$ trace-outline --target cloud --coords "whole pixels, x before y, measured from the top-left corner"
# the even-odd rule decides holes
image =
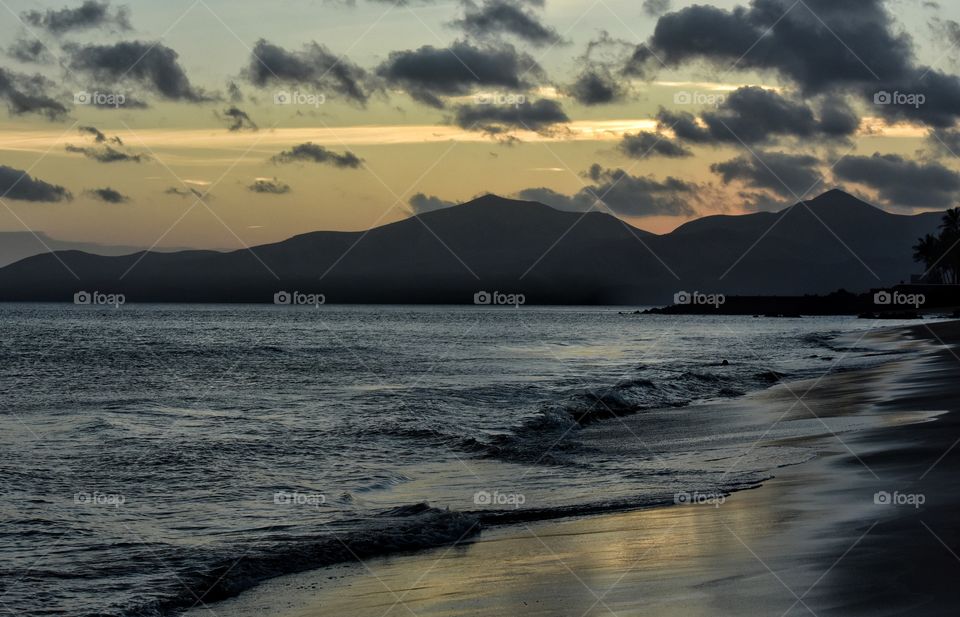
[[[625,134],[619,145],[620,150],[629,157],[639,159],[647,158],[655,156],[661,156],[669,158],[681,158],[693,156],[692,151],[677,142],[670,139],[664,135],[651,132],[642,131],[635,134]]]
[[[370,80],[366,70],[344,58],[338,57],[325,47],[314,42],[305,45],[301,51],[292,52],[260,38],[254,47],[250,62],[243,74],[254,85],[261,88],[273,85],[290,85],[309,86],[325,97],[335,93],[361,105],[365,105],[371,95]]]
[[[103,188],[93,189],[83,192],[87,196],[97,200],[112,204],[125,203],[129,202],[130,198],[111,188],[107,187]]]
[[[131,162],[138,163],[151,159],[148,155],[134,153],[127,150],[122,139],[118,136],[109,136],[93,126],[78,126],[78,132],[83,135],[90,135],[95,143],[100,145],[90,147],[67,144],[65,148],[66,152],[81,154],[88,158],[101,163]]]
[[[72,199],[71,193],[64,187],[48,183],[30,176],[27,172],[0,164],[0,199],[9,199],[36,202],[58,202]]]
[[[927,142],[934,150],[936,155],[960,157],[960,131],[956,130],[944,129],[937,128],[932,130],[928,133]]]
[[[81,154],[90,159],[102,163],[130,162],[139,163],[149,160],[149,156],[142,154],[134,154],[121,151],[109,145],[104,145],[100,147],[91,147],[75,146],[71,144],[67,144],[65,148],[66,152]]]
[[[919,162],[908,160],[899,155],[875,153],[871,156],[847,156],[833,168],[838,178],[866,186],[876,191],[882,199],[892,205],[902,207],[948,207],[953,206],[960,192],[960,173],[946,167],[936,162]]]
[[[332,165],[339,168],[346,168],[355,169],[360,167],[363,161],[350,151],[340,154],[329,150],[321,146],[308,142],[294,146],[291,150],[286,150],[270,159],[275,163],[311,162]]]
[[[244,99],[243,94],[240,88],[236,82],[230,81],[227,85],[228,96],[231,103],[241,103]]]
[[[441,97],[462,96],[481,88],[502,88],[512,91],[525,91],[533,87],[533,82],[528,78],[543,78],[543,71],[532,57],[517,50],[509,44],[478,47],[468,42],[458,41],[446,48],[438,48],[427,45],[415,50],[391,52],[387,60],[376,69],[377,74],[392,86],[402,88],[415,100],[436,108],[443,108],[445,104]]]
[[[410,198],[408,202],[414,214],[417,215],[442,209],[458,205],[457,202],[447,201],[435,196],[429,196],[423,193],[417,193]]]
[[[560,89],[563,93],[574,98],[579,103],[590,106],[616,102],[625,98],[628,89],[622,85],[607,67],[595,65],[580,73],[573,83]]]
[[[497,37],[502,34],[509,34],[537,46],[562,44],[564,38],[554,29],[543,24],[535,14],[528,10],[524,10],[518,3],[505,0],[485,0],[482,6],[468,5],[463,19],[454,21],[453,25],[463,29],[467,34],[480,38]]]
[[[122,139],[118,136],[109,137],[94,126],[79,126],[78,131],[82,134],[88,134],[94,137],[94,141],[97,143],[104,143],[108,142],[116,144],[120,146],[124,146]]]
[[[644,75],[661,62],[674,67],[693,60],[704,60],[727,69],[736,61],[738,69],[768,70],[777,72],[797,84],[807,93],[822,93],[834,87],[857,83],[876,83],[878,74],[894,80],[910,74],[911,43],[906,35],[893,33],[892,21],[881,0],[861,0],[839,3],[832,0],[806,0],[806,4],[794,5],[793,0],[753,0],[748,7],[740,6],[727,10],[708,5],[693,5],[660,17],[651,38],[637,48],[626,70]]]
[[[228,131],[235,132],[246,130],[253,131],[259,130],[257,124],[251,119],[247,113],[235,106],[231,106],[222,112],[222,119],[228,122]]]
[[[755,154],[745,155],[723,162],[711,165],[711,171],[720,175],[723,183],[728,185],[737,180],[749,188],[769,190],[786,198],[803,198],[824,181],[819,171],[820,162],[816,157],[778,152],[757,151]]]
[[[774,73],[796,85],[804,95],[852,93],[871,103],[876,92],[895,92],[925,95],[926,105],[888,104],[878,106],[879,113],[891,120],[910,120],[941,127],[952,125],[960,114],[960,78],[917,64],[911,39],[894,21],[883,0],[859,0],[848,2],[813,0],[797,3],[792,0],[752,0],[751,4],[728,10],[706,5],[693,5],[660,17],[653,34],[645,43],[638,45],[624,67],[626,74],[648,77],[663,67],[674,68],[695,61],[703,61],[727,72],[731,70]]]
[[[45,11],[30,11],[20,14],[23,21],[35,27],[40,28],[54,34],[63,34],[67,32],[97,28],[108,28],[125,31],[132,29],[129,19],[129,11],[127,7],[122,6],[112,11],[109,2],[98,2],[94,0],[87,0],[77,8],[64,8],[59,10],[49,9]]]
[[[63,104],[50,97],[46,92],[52,85],[50,81],[39,75],[28,75],[10,72],[0,66],[0,98],[6,102],[10,115],[20,115],[32,113],[40,114],[52,120],[59,119],[66,115],[67,109]]]
[[[603,207],[596,205],[599,199],[611,211],[619,215],[634,217],[661,216],[691,216],[696,213],[690,202],[697,202],[699,186],[673,177],[657,180],[650,176],[633,176],[621,169],[605,169],[595,163],[584,176],[594,183],[571,196],[565,195],[545,187],[522,190],[518,195],[521,199],[536,200],[561,210],[584,211]]]
[[[528,130],[544,134],[551,133],[557,125],[571,121],[558,102],[548,99],[540,99],[533,103],[528,102],[512,105],[480,104],[474,105],[461,105],[456,108],[454,123],[464,129],[482,131],[492,135],[500,135],[516,130]]]
[[[23,38],[15,40],[7,49],[6,53],[11,57],[23,63],[44,64],[49,64],[54,60],[53,56],[42,42],[36,39],[28,39]]]
[[[733,92],[713,111],[702,112],[699,124],[690,112],[673,112],[661,109],[658,116],[661,128],[671,128],[679,139],[695,143],[708,143],[755,144],[772,142],[784,136],[806,140],[846,140],[855,133],[860,123],[859,118],[843,98],[836,96],[827,96],[820,103],[819,117],[805,102],[797,101],[771,90],[751,86],[739,88]]]
[[[684,111],[671,111],[661,107],[656,117],[657,117],[659,128],[673,131],[678,139],[693,143],[713,143],[714,139],[709,130],[699,125],[696,118],[692,113]]]
[[[642,7],[645,14],[652,17],[658,16],[670,10],[671,4],[671,0],[643,0]]]
[[[773,194],[765,191],[741,191],[736,194],[744,202],[743,207],[745,211],[779,211],[796,202],[796,199],[792,197],[786,199],[777,194]]]
[[[282,182],[275,178],[257,178],[252,184],[247,187],[249,191],[257,193],[278,195],[283,194],[290,193],[292,189],[289,185]]]
[[[168,195],[173,195],[184,198],[193,196],[198,199],[210,200],[212,196],[208,193],[204,193],[192,187],[183,189],[176,187],[171,187],[163,192]]]
[[[63,47],[71,55],[70,69],[87,74],[100,81],[111,84],[127,81],[137,82],[167,100],[194,102],[206,102],[214,99],[192,85],[178,60],[179,56],[174,50],[161,44],[138,41],[126,41],[105,45],[88,45],[68,44]]]

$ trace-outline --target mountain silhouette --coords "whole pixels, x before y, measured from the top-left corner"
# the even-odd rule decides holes
[[[28,257],[52,251],[78,250],[100,255],[124,255],[143,250],[147,247],[113,245],[105,245],[96,243],[63,241],[49,236],[43,232],[19,231],[0,231],[0,268]],[[160,250],[164,252],[183,250],[183,248],[165,248]]]
[[[512,200],[491,195],[362,232],[312,232],[280,242],[236,251],[139,252],[122,256],[101,256],[70,250],[33,256],[0,269],[0,301],[71,301],[77,291],[123,293],[129,302],[271,302],[278,291],[323,294],[330,303],[471,303],[478,290],[524,293],[528,303],[607,304],[665,303],[679,290],[755,295],[825,293],[840,288],[860,290],[895,284],[918,272],[910,250],[917,238],[936,229],[942,213],[907,216],[888,213],[836,189],[778,212],[761,212],[736,216],[712,216],[692,221],[667,234],[655,235],[602,212],[579,213],[560,211],[540,203]]]

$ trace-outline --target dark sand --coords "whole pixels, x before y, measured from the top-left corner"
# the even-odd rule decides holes
[[[822,379],[785,384],[731,403],[777,421],[806,420],[823,424],[822,434],[803,443],[815,446],[819,456],[808,463],[777,470],[776,477],[757,489],[735,493],[718,505],[680,506],[488,529],[473,543],[350,564],[274,579],[234,599],[211,606],[216,615],[391,617],[541,615],[545,617],[600,615],[636,616],[801,615],[951,615],[957,612],[960,589],[960,360],[949,347],[960,341],[960,321],[875,334],[893,341],[907,337],[925,353],[911,360],[898,360],[873,370],[830,375]],[[871,422],[869,430],[845,433],[839,429],[850,417]],[[923,505],[875,503],[880,491]],[[212,614],[199,606],[190,615]]]

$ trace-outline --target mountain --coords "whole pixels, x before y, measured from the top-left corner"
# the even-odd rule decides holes
[[[936,229],[941,216],[938,212],[911,216],[890,214],[837,190],[775,213],[762,212],[738,216],[712,216],[690,222],[668,234],[656,235],[636,228],[608,214],[562,212],[539,203],[512,200],[488,195],[456,207],[435,211],[363,232],[316,232],[296,236],[285,241],[232,252],[186,251],[171,253],[139,252],[123,256],[98,256],[75,250],[37,255],[0,269],[0,300],[70,301],[77,290],[123,293],[129,302],[177,301],[190,302],[271,302],[278,291],[324,294],[327,302],[470,303],[480,290],[525,294],[527,303],[614,304],[664,303],[680,290],[740,294],[787,294],[824,293],[840,288],[862,290],[894,284],[917,272],[911,249],[917,238]]]
[[[145,250],[141,247],[104,245],[93,243],[72,242],[59,240],[51,237],[42,232],[20,231],[0,231],[0,268],[28,257],[52,251],[78,250],[99,255],[123,255]],[[154,249],[166,252],[179,249]]]

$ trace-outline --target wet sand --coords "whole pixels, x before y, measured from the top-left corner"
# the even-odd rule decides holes
[[[960,340],[960,322],[875,334],[890,341],[909,338],[926,353],[915,359],[895,361],[871,370],[828,375],[822,379],[789,383],[729,403],[780,422],[813,421],[823,425],[823,434],[803,441],[818,452],[814,461],[781,469],[760,488],[734,493],[720,503],[679,506],[485,529],[472,543],[349,564],[278,578],[212,608],[217,615],[292,617],[486,616],[529,615],[584,617],[588,615],[648,616],[787,615],[951,615],[960,596],[960,480],[960,378],[960,360],[949,347]],[[855,433],[838,430],[842,418],[869,419],[872,429]],[[191,615],[211,614],[200,606]]]

